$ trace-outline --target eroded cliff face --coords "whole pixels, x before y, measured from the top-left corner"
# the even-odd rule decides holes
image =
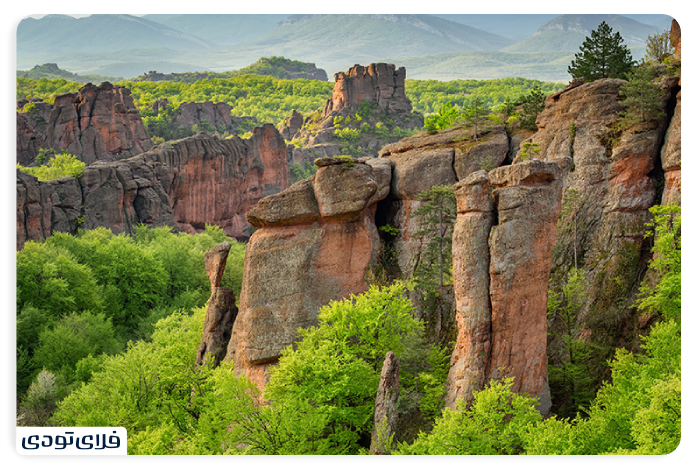
[[[470,174],[483,168],[490,170],[500,166],[505,160],[509,150],[509,139],[503,126],[494,126],[474,143],[470,129],[458,126],[430,135],[421,134],[387,145],[380,150],[379,156],[388,160],[393,167],[393,171],[387,219],[387,223],[398,229],[399,233],[393,243],[397,256],[399,270],[404,277],[411,277],[416,269],[421,255],[427,246],[429,239],[413,235],[420,229],[419,221],[412,213],[424,204],[417,199],[420,193],[437,185],[452,185],[465,178]]]
[[[367,291],[365,276],[370,264],[379,255],[380,241],[374,222],[375,204],[388,193],[391,173],[389,164],[379,160],[359,160],[354,162],[336,158],[317,159],[318,172],[311,178],[298,182],[285,191],[262,199],[247,215],[248,222],[260,229],[253,234],[247,246],[239,311],[226,359],[233,359],[236,372],[246,374],[261,390],[266,385],[268,367],[277,362],[282,350],[297,339],[297,329],[316,325],[318,309],[332,301]]]
[[[164,144],[137,156],[116,161],[98,161],[86,167],[80,179],[68,177],[48,182],[39,182],[33,177],[17,171],[17,249],[21,248],[27,240],[43,240],[53,232],[75,232],[78,227],[89,229],[106,226],[116,233],[131,232],[136,224],[165,225],[192,233],[203,230],[206,224],[218,224],[232,237],[244,238],[249,236],[251,227],[245,220],[245,215],[262,197],[279,192],[288,186],[285,143],[275,128],[269,124],[255,129],[251,139],[221,139],[203,134]]]
[[[539,398],[539,410],[547,415],[551,404],[548,382],[546,353],[547,331],[547,290],[551,264],[551,254],[556,238],[556,223],[559,216],[563,171],[557,162],[532,161],[499,168],[490,172],[477,171],[455,185],[458,212],[453,237],[453,274],[458,334],[447,383],[446,404],[454,409],[456,400],[472,401],[474,392],[483,388],[491,379],[498,380],[505,377],[514,377],[513,390]]]
[[[650,257],[650,239],[645,238],[645,224],[650,218],[649,207],[662,202],[679,202],[681,172],[680,167],[680,89],[678,77],[661,78],[664,117],[622,129],[617,122],[623,107],[618,96],[623,80],[605,79],[569,88],[547,99],[545,108],[536,121],[540,130],[526,141],[538,145],[539,153],[530,156],[549,161],[572,159],[563,182],[565,208],[558,224],[558,239],[553,252],[550,287],[557,292],[567,281],[570,270],[575,264],[585,272],[584,301],[579,314],[580,334],[601,349],[612,350],[619,346],[631,348],[639,343],[637,336],[648,321],[638,321],[639,315],[632,305]],[[552,362],[563,357],[563,343],[551,337],[549,343],[549,355]],[[599,353],[592,365],[599,370],[608,356]],[[557,324],[552,315],[548,321],[551,331]]]
[[[139,113],[127,88],[105,82],[97,86],[88,83],[77,92],[57,96],[53,105],[41,103],[34,112],[17,113],[17,162],[26,166],[34,161],[40,149],[60,151],[64,150],[75,155],[87,164],[100,160],[112,160],[136,155],[152,148],[153,144],[143,124]]]
[[[360,157],[375,157],[383,145],[396,141],[399,137],[392,137],[387,134],[398,127],[402,130],[417,130],[423,126],[423,118],[421,114],[413,111],[410,101],[406,96],[404,86],[406,73],[404,68],[397,69],[393,64],[375,63],[365,66],[356,65],[347,71],[335,74],[335,82],[332,98],[327,100],[324,109],[309,116],[303,122],[294,114],[287,118],[284,127],[293,130],[292,136],[303,142],[303,147],[292,148],[288,160],[306,165],[310,164],[314,159],[345,154]],[[350,144],[335,135],[336,130],[359,132],[356,139],[350,138]],[[379,124],[386,131],[377,132],[375,127]],[[361,109],[361,118],[356,118],[356,114]],[[389,122],[390,127],[385,127],[385,122]],[[363,125],[369,128],[362,132]],[[295,129],[298,122],[302,127]]]
[[[322,115],[326,117],[333,112],[338,112],[344,109],[355,111],[360,103],[364,100],[375,102],[381,111],[395,113],[410,113],[412,109],[410,101],[405,96],[405,82],[406,70],[402,67],[396,69],[393,64],[379,63],[372,63],[366,67],[358,65],[353,66],[346,72],[335,73],[335,84],[332,97],[326,104]]]

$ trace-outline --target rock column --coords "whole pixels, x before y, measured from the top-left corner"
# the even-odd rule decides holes
[[[481,389],[492,379],[498,380],[508,376],[514,377],[513,391],[526,393],[539,399],[539,410],[546,415],[551,405],[548,383],[546,346],[547,338],[546,314],[548,284],[551,266],[551,254],[556,238],[556,225],[560,210],[562,171],[560,165],[554,162],[531,161],[499,168],[487,174],[483,171],[476,172],[455,186],[458,205],[458,215],[453,246],[455,293],[459,332],[448,378],[447,404],[452,408],[457,399],[471,400],[473,391]]]
[[[399,360],[393,352],[389,351],[385,357],[381,373],[380,380],[375,402],[374,422],[371,441],[370,454],[377,455],[390,454],[391,445],[397,427],[398,417],[398,413],[396,405],[399,395]]]
[[[227,348],[232,332],[233,325],[237,316],[238,309],[235,305],[235,296],[233,290],[226,288],[220,287],[222,277],[231,245],[229,242],[223,242],[210,249],[205,255],[205,263],[206,271],[211,283],[211,294],[208,304],[201,341],[196,358],[196,367],[204,365],[209,359],[213,359],[212,364],[214,368],[226,357]]]

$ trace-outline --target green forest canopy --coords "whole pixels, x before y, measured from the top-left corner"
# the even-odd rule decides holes
[[[177,107],[183,102],[225,102],[233,107],[232,113],[236,116],[252,116],[257,118],[259,123],[270,122],[278,125],[294,108],[307,117],[312,113],[323,108],[325,101],[331,97],[334,83],[305,79],[285,80],[268,76],[250,75],[242,75],[229,78],[219,78],[197,81],[193,83],[161,81],[157,82],[124,81],[117,83],[130,89],[136,105],[144,116],[148,116],[148,109],[156,100],[167,99],[171,106]],[[520,78],[507,78],[490,80],[457,80],[444,82],[433,80],[406,80],[406,93],[416,111],[426,114],[438,111],[447,101],[460,108],[465,107],[473,97],[481,98],[488,107],[500,106],[508,97],[512,102],[529,93],[535,86],[539,86],[545,95],[561,90],[565,85]],[[17,99],[39,98],[51,103],[57,94],[76,92],[83,84],[62,79],[53,80],[43,79],[38,80],[17,78]]]

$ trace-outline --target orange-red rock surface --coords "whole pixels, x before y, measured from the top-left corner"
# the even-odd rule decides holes
[[[236,372],[244,372],[261,390],[266,383],[268,366],[276,362],[284,348],[297,340],[297,329],[316,325],[318,309],[333,300],[364,292],[367,288],[365,275],[370,264],[378,255],[380,243],[374,220],[375,203],[386,194],[390,175],[378,162],[360,160],[353,162],[330,158],[317,160],[318,171],[312,178],[297,183],[284,192],[264,198],[247,216],[249,222],[261,228],[252,235],[247,247],[239,311],[226,359],[234,359]]]

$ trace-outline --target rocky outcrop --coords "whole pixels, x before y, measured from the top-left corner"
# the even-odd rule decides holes
[[[233,290],[220,287],[220,284],[231,245],[229,242],[223,242],[210,249],[205,255],[205,262],[206,272],[211,283],[211,295],[208,302],[201,342],[198,349],[195,363],[197,367],[210,363],[212,367],[216,367],[225,358],[234,323],[238,310],[235,304],[235,296]]]
[[[389,160],[393,167],[393,173],[389,212],[387,223],[400,230],[394,242],[399,269],[405,277],[410,277],[415,270],[422,252],[429,240],[413,234],[421,229],[418,220],[412,213],[424,204],[417,200],[419,193],[436,185],[452,185],[472,173],[481,169],[490,170],[499,166],[505,161],[509,150],[508,136],[503,126],[494,126],[474,143],[471,130],[460,126],[441,131],[434,135],[418,135],[384,146],[380,152],[380,157]]]
[[[375,408],[373,420],[373,427],[371,439],[370,454],[375,455],[386,455],[390,454],[390,446],[397,428],[398,420],[398,413],[397,402],[399,395],[399,361],[394,353],[390,351],[386,354],[382,368],[377,392],[375,402]]]
[[[661,204],[676,204],[681,205],[681,89],[676,94],[676,103],[673,114],[666,132],[664,142],[660,155],[662,169],[664,172],[665,185],[663,190]]]
[[[169,196],[173,218],[185,232],[202,231],[207,223],[221,226],[227,235],[237,238],[249,237],[251,228],[244,216],[262,197],[279,192],[289,186],[286,159],[286,149],[284,141],[270,123],[263,126],[255,128],[250,139],[244,140],[238,138],[220,139],[202,134],[170,144],[165,144],[142,156],[148,159],[160,163],[163,168],[161,178]]]
[[[472,400],[474,391],[482,389],[491,379],[497,380],[509,376],[514,377],[513,390],[539,398],[539,410],[546,415],[551,405],[548,382],[546,356],[547,326],[546,322],[548,281],[551,267],[551,254],[556,238],[556,223],[559,215],[563,172],[560,165],[554,162],[531,161],[499,168],[489,173],[479,170],[455,185],[458,212],[453,238],[453,273],[458,333],[447,383],[447,406],[454,407],[457,399]]]
[[[293,109],[290,116],[286,117],[281,125],[279,129],[281,135],[284,139],[289,141],[293,139],[299,132],[304,122],[302,114]]]
[[[681,31],[679,23],[673,19],[671,24],[670,37],[670,41],[675,50],[674,55],[675,58],[681,60]]]
[[[41,183],[36,178],[17,169],[16,174],[16,192],[17,210],[16,218],[17,250],[21,248],[27,240],[43,240],[50,236],[51,232],[53,201],[53,188],[49,184]]]
[[[21,112],[17,114],[17,162],[23,165],[30,165],[35,159],[40,149],[69,152],[88,164],[98,160],[113,160],[135,155],[151,149],[153,144],[143,124],[139,113],[127,88],[105,82],[98,86],[87,84],[77,92],[57,96],[49,111],[45,104],[36,110],[29,112]]]
[[[38,182],[35,178],[19,172],[17,181],[18,207],[17,247],[21,248],[25,241],[45,239],[53,231],[75,232],[78,227],[89,229],[104,226],[117,233],[132,231],[137,224],[166,225],[192,233],[204,229],[206,224],[219,224],[229,236],[240,238],[249,237],[251,226],[245,221],[245,215],[262,197],[279,192],[288,186],[285,143],[272,125],[268,124],[254,130],[252,137],[247,140],[236,138],[222,140],[216,137],[201,134],[171,143],[166,143],[138,156],[111,162],[99,161],[85,168],[83,175],[77,179],[70,177],[48,182]],[[42,221],[38,225],[37,216],[40,211]]]
[[[169,129],[175,135],[178,129],[183,128],[193,132],[195,128],[211,133],[216,132],[245,133],[239,129],[247,128],[257,122],[256,118],[244,116],[240,117],[231,115],[232,107],[228,103],[208,101],[204,102],[185,102],[180,104],[178,108],[174,109],[169,117]],[[170,105],[166,99],[153,102],[152,107],[154,115],[158,115],[160,111],[164,110]],[[157,130],[154,126],[148,129],[153,135]]]
[[[623,80],[605,79],[581,85],[551,97],[537,119],[539,130],[527,142],[538,145],[539,153],[530,157],[548,160],[572,158],[573,163],[564,181],[565,199],[575,192],[577,217],[565,216],[560,219],[558,241],[554,253],[551,286],[558,287],[564,283],[577,255],[578,265],[585,269],[588,295],[580,317],[584,318],[591,309],[603,314],[590,315],[588,323],[589,328],[616,329],[630,314],[628,301],[621,302],[640,281],[639,274],[642,252],[650,249],[644,237],[649,208],[656,203],[658,179],[662,177],[655,170],[669,115],[670,98],[679,78],[663,80],[665,117],[620,131],[617,122],[622,106],[618,95]],[[573,230],[575,219],[582,221],[576,238]],[[664,164],[670,169],[676,167],[666,155]],[[677,154],[666,149],[664,154]]]
[[[322,111],[318,111],[306,118],[300,130],[292,137],[300,141],[302,148],[294,148],[289,160],[301,163],[308,161],[309,154],[321,157],[319,153],[330,154],[344,154],[367,157],[375,157],[383,145],[394,142],[403,137],[405,130],[412,131],[420,129],[423,125],[423,118],[420,113],[412,111],[412,106],[404,91],[405,68],[395,69],[394,64],[374,63],[366,67],[356,65],[347,72],[336,73],[332,98],[328,99]],[[339,132],[350,132],[345,134]]]
[[[623,108],[619,93],[623,80],[603,79],[570,88],[547,99],[545,108],[537,118],[538,132],[525,142],[537,145],[538,153],[531,151],[529,157],[552,161],[572,158],[563,183],[565,209],[558,223],[558,239],[553,251],[549,289],[556,293],[567,283],[571,269],[576,265],[584,271],[583,302],[576,321],[577,336],[599,350],[587,364],[596,376],[597,384],[608,377],[604,364],[610,356],[601,352],[621,346],[631,349],[638,348],[638,313],[633,307],[650,255],[650,239],[645,239],[646,223],[650,218],[649,208],[660,202],[659,187],[665,182],[664,200],[678,198],[680,173],[679,109],[674,109],[679,78],[671,77],[662,80],[664,117],[627,128],[618,125],[619,115]],[[562,321],[551,314],[548,324],[551,333],[548,344],[549,362],[555,366],[567,358],[566,346],[556,337],[563,328]],[[553,403],[563,405],[562,396],[557,394]],[[672,134],[665,134],[671,114]],[[661,152],[664,171],[658,165]]]
[[[356,64],[346,72],[339,72],[334,75],[335,83],[332,98],[328,100],[322,115],[326,117],[332,113],[346,109],[354,112],[363,100],[374,102],[382,112],[397,113],[411,113],[412,107],[405,94],[405,82],[406,70],[401,66],[398,70],[393,64],[379,63],[373,63],[365,67]]]
[[[247,214],[248,221],[259,229],[252,235],[247,246],[239,311],[226,359],[233,359],[236,373],[244,373],[262,390],[268,377],[266,369],[278,360],[282,350],[297,339],[297,329],[316,325],[318,309],[331,301],[364,292],[367,288],[365,276],[369,266],[379,254],[380,241],[374,222],[376,203],[388,194],[391,175],[390,166],[386,161],[328,158],[317,160],[318,172],[313,176],[297,183],[281,193],[264,198]]]

